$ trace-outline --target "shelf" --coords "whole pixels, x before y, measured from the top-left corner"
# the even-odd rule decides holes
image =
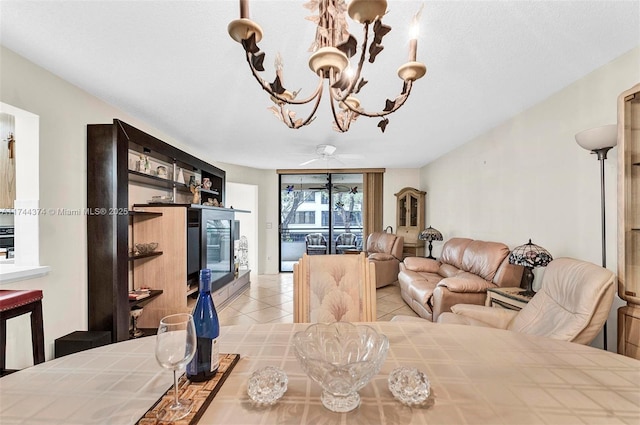
[[[198,284],[194,284],[189,287],[186,293],[187,297],[188,296],[199,291],[199,287]]]
[[[138,300],[129,300],[129,307],[131,308],[136,306],[140,306],[145,304],[158,296],[164,292],[161,290],[151,290],[149,296]]]
[[[149,217],[155,217],[162,216],[161,212],[142,211],[136,210],[129,210],[129,214],[130,216]]]
[[[163,187],[169,189],[173,189],[174,187],[178,190],[186,192],[191,192],[186,184],[163,178],[140,172],[133,170],[128,170],[129,177],[129,181],[152,186],[159,187]]]
[[[132,261],[144,258],[148,258],[161,255],[164,253],[161,251],[154,251],[154,252],[143,254],[130,255],[128,258],[129,261]]]
[[[216,190],[212,190],[202,189],[201,187],[200,192],[202,193],[206,193],[219,196],[221,194]]]

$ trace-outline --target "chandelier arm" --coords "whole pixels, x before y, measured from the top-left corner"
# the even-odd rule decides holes
[[[314,93],[313,93],[307,98],[303,100],[288,99],[274,92],[271,88],[268,82],[267,82],[258,75],[258,71],[254,68],[251,62],[251,54],[248,52],[246,52],[246,59],[249,66],[254,77],[258,82],[261,87],[273,97],[279,101],[284,103],[291,104],[299,105],[306,104],[314,100],[322,90],[322,86],[323,80],[321,76],[319,79],[318,85]]]
[[[338,102],[343,101],[348,97],[352,95],[360,78],[364,63],[366,55],[368,42],[368,36],[369,22],[365,22],[364,27],[364,37],[361,49],[361,53],[355,75],[352,79],[346,91],[346,94],[340,96],[342,97],[337,96],[338,91],[336,88],[336,94],[335,98]],[[329,87],[331,91],[331,86],[334,82],[332,80]]]
[[[392,109],[388,111],[374,112],[369,112],[362,110],[355,109],[350,106],[348,102],[344,102],[344,105],[351,111],[367,117],[383,117],[390,114],[394,112],[404,105],[410,94],[412,86],[413,81],[409,80],[407,83],[407,88],[405,93],[395,99],[399,99],[398,100]]]
[[[284,121],[287,126],[293,129],[296,129],[307,125],[311,123],[315,118],[315,114],[319,106],[320,102],[322,98],[322,90],[317,90],[317,96],[315,104],[312,110],[305,120],[297,124],[292,119],[289,115],[285,113],[284,105],[280,104],[281,113]]]
[[[351,120],[347,120],[346,127],[344,129],[337,115],[335,107],[335,102],[339,102],[334,96],[333,90],[329,89],[330,100],[330,104],[331,110],[334,120],[336,127],[339,131],[343,133],[349,130],[349,124]],[[345,110],[345,114],[347,113]],[[331,74],[333,73],[332,71]]]

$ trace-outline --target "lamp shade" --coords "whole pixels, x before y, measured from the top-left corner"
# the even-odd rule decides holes
[[[509,263],[523,266],[528,268],[543,267],[549,264],[553,259],[550,253],[546,249],[532,243],[530,238],[528,243],[517,247],[513,249],[509,256]]]
[[[612,124],[593,128],[579,132],[575,136],[576,142],[583,148],[592,151],[599,149],[615,147],[617,143],[617,124]]]
[[[419,240],[434,241],[442,241],[443,237],[440,231],[429,226],[429,227],[421,232],[418,237]]]

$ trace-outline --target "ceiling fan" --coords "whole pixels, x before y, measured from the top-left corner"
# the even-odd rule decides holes
[[[299,166],[304,166],[320,160],[324,160],[328,162],[330,159],[334,159],[339,162],[342,162],[333,156],[337,148],[333,145],[329,144],[321,144],[316,146],[316,153],[317,157],[306,161],[299,164]]]
[[[329,161],[335,161],[343,166],[347,165],[341,159],[361,159],[363,155],[349,154],[337,154],[335,153],[337,149],[335,145],[329,144],[320,144],[316,146],[316,157],[309,160],[303,162],[298,165],[301,166],[305,166],[317,161],[323,160],[326,161],[327,169]]]

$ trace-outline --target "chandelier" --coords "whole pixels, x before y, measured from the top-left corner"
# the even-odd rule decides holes
[[[317,23],[316,37],[309,50],[313,53],[309,59],[309,67],[319,77],[317,87],[311,95],[303,99],[299,99],[300,90],[291,91],[283,86],[283,63],[279,53],[275,58],[276,75],[273,82],[266,81],[257,73],[264,71],[265,54],[257,47],[263,36],[262,28],[249,18],[249,0],[240,0],[240,19],[233,20],[228,26],[229,35],[243,46],[251,72],[260,85],[270,96],[275,105],[268,108],[290,128],[297,129],[310,124],[314,119],[326,84],[336,131],[345,132],[349,130],[350,124],[360,116],[379,118],[378,127],[384,132],[389,122],[387,116],[402,107],[409,97],[414,81],[424,76],[426,72],[426,65],[416,61],[418,23],[422,7],[413,18],[408,62],[400,66],[397,72],[403,82],[402,91],[395,99],[387,99],[382,110],[378,112],[369,112],[363,109],[356,95],[368,82],[360,76],[366,58],[372,64],[383,49],[382,39],[392,28],[382,23],[382,17],[386,14],[387,0],[351,0],[347,7],[345,0],[311,0],[303,6],[318,14],[307,19]],[[363,25],[364,34],[355,69],[350,66],[350,61],[358,52],[358,41],[348,30],[347,13],[353,21]],[[298,118],[289,105],[313,104],[311,112],[306,118]]]

